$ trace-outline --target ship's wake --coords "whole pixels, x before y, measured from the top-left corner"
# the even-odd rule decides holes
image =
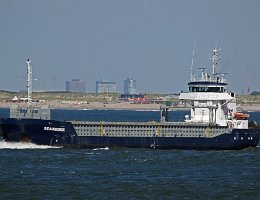
[[[50,146],[44,145],[39,145],[31,143],[17,142],[12,142],[0,141],[0,149],[44,149],[57,148],[61,148],[59,147]]]
[[[109,150],[109,147],[104,147],[106,148],[96,148],[92,149],[95,151],[100,150]]]

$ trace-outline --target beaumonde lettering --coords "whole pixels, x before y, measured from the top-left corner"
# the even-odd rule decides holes
[[[51,127],[44,127],[44,130],[49,131],[54,131],[61,132],[65,132],[65,128]]]

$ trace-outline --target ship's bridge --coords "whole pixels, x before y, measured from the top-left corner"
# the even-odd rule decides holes
[[[217,73],[216,70],[217,65],[220,58],[218,55],[218,50],[214,49],[212,52],[212,57],[210,58],[212,61],[212,72],[210,73],[204,72],[205,68],[198,68],[202,70],[200,79],[196,77],[191,70],[191,78],[188,84],[189,92],[181,92],[179,98],[181,100],[186,104],[190,105],[191,109],[190,116],[187,116],[185,122],[202,122],[218,124],[218,125],[225,126],[227,125],[227,119],[231,117],[236,111],[236,100],[234,92],[228,93],[226,90],[227,83],[225,77],[224,78],[225,73]]]
[[[224,82],[217,82],[201,81],[193,81],[188,83],[189,91],[190,92],[219,92],[221,93],[226,92],[226,87],[224,87],[228,84]]]
[[[201,69],[201,77],[197,79],[193,72],[191,67],[191,73],[190,82],[188,83],[189,91],[190,92],[211,92],[222,93],[226,92],[226,87],[227,83],[225,77],[224,78],[225,73],[218,73],[216,72],[216,68],[218,64],[218,60],[221,58],[218,55],[218,50],[216,49],[212,50],[212,57],[210,58],[212,61],[212,72],[210,73],[203,71],[207,68],[203,67],[198,68]]]

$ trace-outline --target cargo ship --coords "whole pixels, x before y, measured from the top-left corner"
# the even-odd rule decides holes
[[[6,142],[28,142],[40,145],[59,146],[73,148],[93,148],[116,147],[142,148],[165,149],[184,149],[207,150],[238,150],[251,147],[256,147],[259,141],[260,132],[259,128],[249,127],[248,119],[250,115],[240,112],[238,112],[235,93],[226,91],[227,82],[223,74],[216,73],[217,64],[219,59],[218,51],[216,48],[211,51],[212,69],[210,73],[205,72],[203,67],[200,79],[196,77],[191,70],[191,76],[188,85],[188,92],[181,92],[179,98],[183,103],[190,108],[190,115],[185,115],[183,122],[168,122],[168,111],[174,107],[162,105],[160,109],[161,118],[160,122],[99,122],[77,121],[63,121],[51,120],[50,114],[50,110],[47,105],[40,108],[33,107],[31,103],[32,99],[32,68],[30,60],[27,60],[27,74],[28,106],[25,108],[20,108],[15,105],[10,108],[10,118],[0,118],[0,135]]]

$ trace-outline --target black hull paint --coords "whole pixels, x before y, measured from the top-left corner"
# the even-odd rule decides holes
[[[255,147],[258,145],[260,132],[259,129],[233,129],[231,133],[226,133],[213,138],[197,137],[129,137],[95,136],[77,136],[77,135],[73,126],[70,122],[66,122],[50,120],[26,119],[15,119],[9,118],[7,119],[0,119],[0,134],[4,139],[5,141],[16,142],[29,142],[41,145],[60,146],[72,148],[91,148],[114,147],[145,148],[168,149],[186,149],[209,150],[237,150],[251,147]],[[57,127],[61,129],[56,129],[45,131],[46,127]]]
[[[16,142],[26,142],[28,141],[40,145],[61,146],[69,144],[74,144],[73,138],[77,135],[71,123],[67,122],[58,121],[52,120],[26,119],[19,119],[9,118],[7,119],[0,119],[0,134],[4,139],[5,141]],[[44,127],[56,127],[65,128],[66,132],[50,131],[44,131]]]

